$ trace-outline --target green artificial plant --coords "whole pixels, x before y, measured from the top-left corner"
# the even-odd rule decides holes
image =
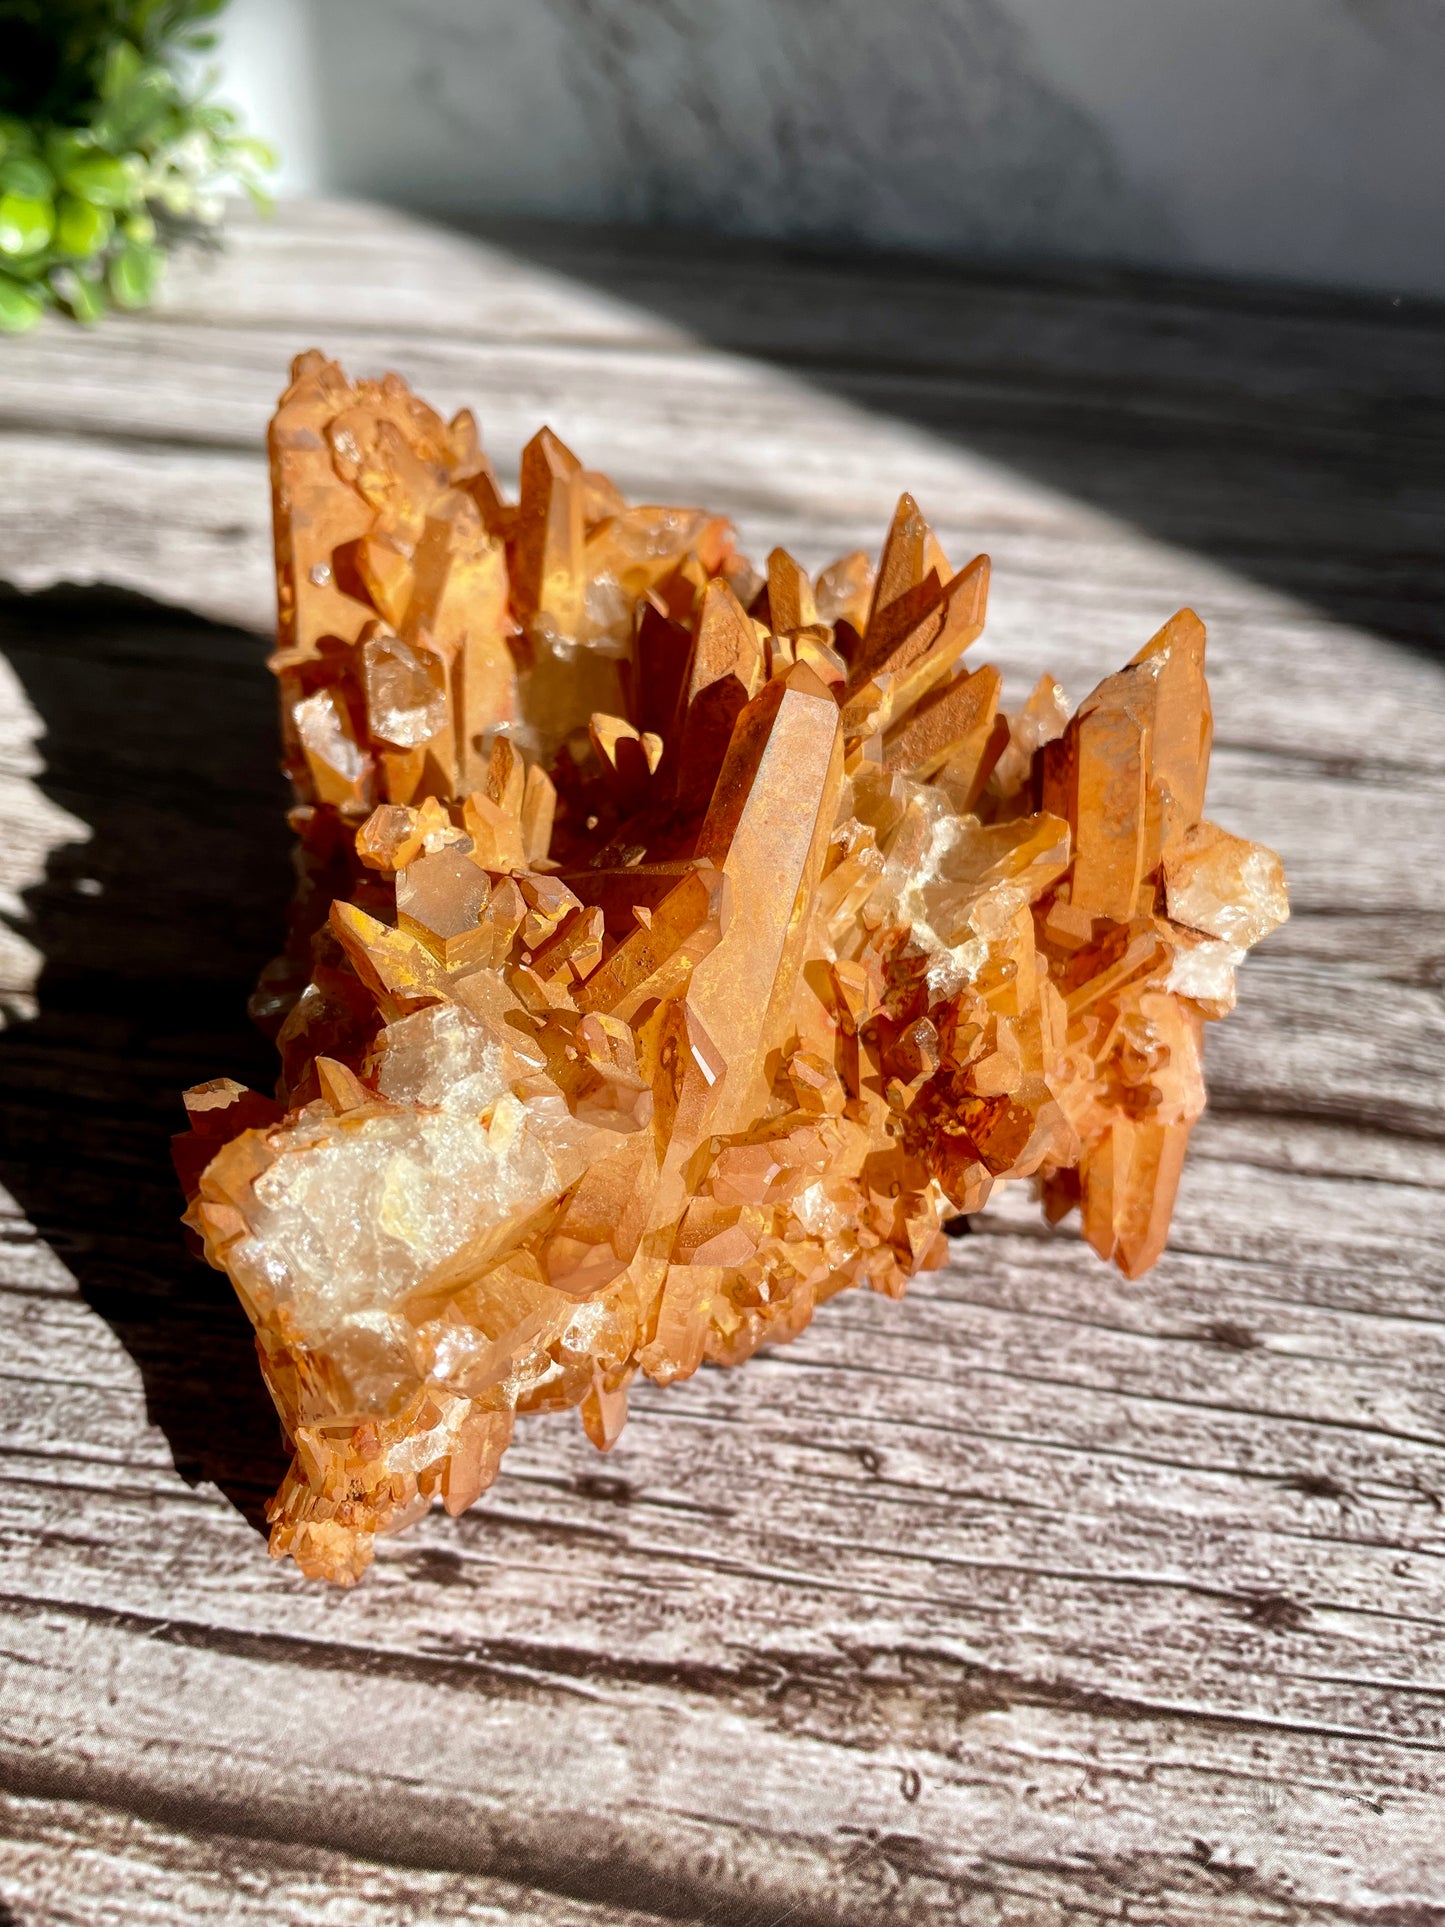
[[[264,206],[261,178],[276,164],[265,144],[243,136],[236,115],[210,98],[214,72],[196,78],[196,63],[216,42],[208,27],[227,0],[0,0],[0,331],[21,332],[54,307],[82,321],[95,321],[108,307],[143,308],[152,297],[167,247],[179,238],[212,232],[221,218],[223,189],[240,185]]]

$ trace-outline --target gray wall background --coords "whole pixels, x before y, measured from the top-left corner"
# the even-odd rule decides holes
[[[286,190],[349,192],[445,213],[696,224],[719,232],[918,247],[954,255],[1122,263],[1445,296],[1445,0],[234,0],[223,47],[227,95],[284,149]]]

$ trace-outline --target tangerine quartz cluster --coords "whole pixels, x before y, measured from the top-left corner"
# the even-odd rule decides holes
[[[984,622],[988,559],[954,571],[911,497],[901,499],[876,569],[859,552],[811,576],[781,548],[755,573],[723,519],[688,509],[633,506],[544,428],[522,453],[519,502],[505,501],[467,413],[446,424],[395,378],[354,384],[315,352],[299,358],[271,431],[280,613],[278,676],[300,872],[286,954],[265,973],[254,1008],[280,1044],[275,1100],[221,1079],[190,1092],[177,1156],[206,1258],[228,1273],[256,1329],[261,1365],[296,1455],[271,1511],[273,1553],[342,1585],[366,1569],[376,1535],[408,1524],[438,1499],[457,1514],[493,1480],[517,1413],[575,1406],[597,1448],[617,1439],[636,1374],[665,1385],[800,1333],[822,1301],[856,1284],[896,1298],[914,1272],[945,1261],[947,1220],[977,1210],[1000,1179],[1033,1178],[1050,1221],[1079,1206],[1087,1241],[1133,1278],[1162,1251],[1190,1127],[1202,1109],[1201,1027],[1229,1010],[1242,951],[1287,915],[1278,858],[1201,819],[1211,731],[1201,622],[1182,611],[1070,716],[1049,678],[1009,716],[994,667],[963,667]]]

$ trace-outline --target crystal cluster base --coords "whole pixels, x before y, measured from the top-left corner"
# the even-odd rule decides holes
[[[1071,715],[1050,678],[1006,715],[997,670],[964,662],[984,623],[988,559],[954,570],[911,497],[902,498],[876,567],[856,553],[812,576],[780,549],[760,574],[737,552],[726,520],[693,510],[632,505],[544,428],[522,454],[519,502],[505,501],[467,413],[446,424],[395,378],[357,384],[313,353],[299,358],[270,434],[280,609],[277,673],[300,872],[287,945],[253,1000],[282,1057],[275,1099],[221,1078],[186,1095],[191,1130],[176,1143],[191,1228],[241,1296],[295,1459],[271,1509],[272,1551],[337,1584],[360,1577],[375,1541],[440,1501],[459,1513],[493,1480],[517,1413],[574,1406],[598,1449],[616,1441],[637,1373],[664,1385],[797,1335],[827,1297],[858,1284],[893,1297],[947,1254],[942,1226],[1006,1179],[1033,1179],[1050,1221],[1078,1207],[1089,1244],[1134,1278],[1163,1250],[1190,1126],[1203,1108],[1202,1024],[1229,1011],[1242,952],[1288,914],[1278,858],[1202,819],[1211,729],[1202,624],[1184,610]]]

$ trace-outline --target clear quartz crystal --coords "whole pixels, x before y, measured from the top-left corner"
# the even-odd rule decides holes
[[[463,1009],[454,1005],[429,1005],[387,1027],[377,1083],[381,1095],[396,1104],[437,1108],[477,1119],[510,1092],[510,1071],[501,1042]]]
[[[371,1305],[394,1306],[490,1223],[556,1195],[561,1185],[542,1136],[528,1128],[524,1107],[508,1091],[498,1099],[488,1121],[466,1108],[465,1095],[437,1110],[397,1109],[362,1118],[304,1117],[283,1136],[278,1157],[254,1184],[257,1255],[278,1302],[290,1303],[307,1339],[321,1344],[338,1322]]]

